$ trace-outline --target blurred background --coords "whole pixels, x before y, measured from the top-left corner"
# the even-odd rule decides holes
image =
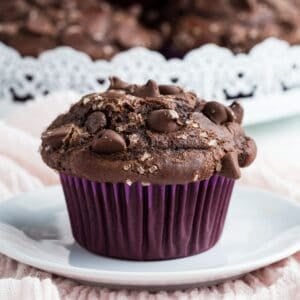
[[[199,0],[147,0],[143,1],[129,0],[89,0],[85,1],[75,0],[13,0],[11,1],[1,1],[0,8],[1,15],[0,40],[15,48],[23,55],[35,56],[46,50],[62,45],[66,45],[85,52],[95,59],[111,59],[116,53],[133,47],[140,46],[159,51],[168,57],[181,57],[190,50],[208,43],[212,43],[232,49],[235,53],[248,51],[255,45],[268,37],[276,37],[286,40],[293,45],[300,41],[299,18],[300,1],[296,0],[217,0],[213,1]]]
[[[215,99],[229,105],[234,100],[240,100],[245,109],[244,124],[248,133],[257,140],[259,148],[258,162],[245,173],[245,181],[260,185],[266,182],[273,186],[275,181],[278,190],[294,190],[294,183],[299,183],[300,171],[297,154],[300,149],[299,131],[300,127],[300,21],[300,0],[167,0],[163,1],[153,0],[138,1],[132,0],[85,0],[13,0],[0,2],[0,116],[2,124],[23,132],[38,143],[41,131],[59,113],[64,111],[83,94],[106,89],[108,85],[108,77],[116,75],[129,82],[142,83],[151,78],[161,83],[176,84],[193,91],[206,100]],[[282,178],[281,173],[283,169],[290,171]]]

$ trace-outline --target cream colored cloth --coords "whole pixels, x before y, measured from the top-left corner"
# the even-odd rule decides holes
[[[112,291],[95,287],[84,286],[73,281],[46,273],[14,261],[0,254],[0,300],[8,300],[81,299],[199,299],[240,299],[266,299],[279,300],[300,299],[300,252],[291,257],[271,266],[246,275],[241,280],[229,281],[214,287],[172,292],[167,293],[163,291],[157,293],[128,291]],[[40,133],[53,118],[60,112],[65,111],[70,104],[77,99],[77,95],[70,93],[52,95],[42,100],[31,102],[14,114],[0,122],[0,201],[4,201],[16,194],[49,185],[58,183],[58,178],[56,174],[42,163],[38,152]],[[300,140],[299,136],[300,122],[293,132],[288,128],[278,127],[276,132],[265,136],[260,134],[260,129],[251,129],[250,132],[257,136],[260,151],[256,163],[243,172],[243,183],[264,187],[300,200],[300,159],[295,159],[300,151]]]

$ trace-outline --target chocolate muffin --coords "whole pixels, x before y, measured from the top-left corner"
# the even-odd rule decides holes
[[[299,43],[300,39],[299,28],[299,19],[297,16],[300,6],[300,2],[296,0],[264,0],[260,1],[256,0],[219,0],[215,1],[197,0],[184,1],[178,0],[178,17],[171,33],[171,50],[174,55],[181,56],[190,50],[206,43],[215,43],[221,46],[227,47],[235,52],[246,52],[258,43],[269,37],[275,37],[284,39],[291,43]]]
[[[85,52],[95,59],[109,59],[119,52],[137,46],[141,46],[154,50],[160,51],[167,56],[182,56],[192,49],[208,43],[213,43],[230,48],[235,52],[246,52],[258,43],[269,37],[277,37],[293,44],[300,42],[299,20],[298,15],[300,4],[299,0],[220,0],[213,1],[201,0],[166,0],[162,1],[154,0],[141,1],[131,0],[114,1],[96,0],[81,1],[77,0],[14,0],[10,1],[0,1],[0,40],[20,51],[24,55],[37,55],[46,50],[57,46],[66,45]]]
[[[30,1],[15,0],[11,1],[1,1],[0,6],[0,41],[5,43],[19,50],[22,55],[29,55],[36,56],[46,50],[62,45],[66,45],[85,52],[95,59],[109,59],[118,52],[137,46],[141,46],[156,50],[160,49],[163,41],[160,33],[156,30],[143,25],[140,20],[141,9],[137,6],[131,6],[126,8],[113,7],[107,2],[99,0],[80,1],[76,0],[61,1],[53,0],[40,0]]]
[[[215,101],[208,102],[198,99],[194,93],[183,91],[180,87],[160,85],[151,80],[142,86],[126,83],[117,78],[112,78],[110,87],[106,92],[87,95],[70,108],[69,112],[58,116],[42,135],[41,155],[46,164],[59,172],[68,207],[74,236],[80,245],[98,254],[121,258],[141,260],[166,259],[186,256],[202,252],[212,247],[218,240],[221,234],[234,182],[241,176],[239,167],[246,167],[252,163],[256,155],[256,146],[254,141],[246,136],[241,126],[243,115],[243,108],[235,101],[229,108]]]

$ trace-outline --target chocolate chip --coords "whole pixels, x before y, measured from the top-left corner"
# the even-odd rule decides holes
[[[159,33],[155,30],[147,29],[139,24],[133,16],[130,17],[128,14],[119,13],[113,21],[114,31],[113,29],[113,34],[116,41],[122,48],[129,48],[141,46],[147,48],[157,49],[161,47],[162,39]]]
[[[120,78],[114,76],[109,78],[110,82],[110,85],[109,89],[117,89],[115,90],[121,89],[125,89],[130,85],[126,82],[121,80]]]
[[[106,126],[107,122],[106,117],[104,113],[99,111],[96,111],[89,115],[85,123],[85,125],[90,133],[95,133]]]
[[[236,117],[233,111],[230,107],[225,107],[227,114],[227,122],[232,122],[236,121]]]
[[[29,18],[26,24],[25,25],[27,30],[35,34],[48,35],[53,36],[56,32],[54,25],[51,22],[46,15],[44,15],[40,12],[34,10],[29,14]]]
[[[98,42],[102,42],[105,38],[109,29],[110,19],[110,15],[109,11],[100,8],[98,9],[94,8],[96,9],[88,9],[83,12],[81,22],[85,27],[85,31],[90,35],[93,40]]]
[[[241,153],[238,158],[239,166],[242,167],[246,167],[250,165],[254,160],[256,157],[257,153],[257,149],[256,144],[253,139],[252,139],[248,137],[244,148],[244,152]]]
[[[85,117],[91,109],[91,107],[89,106],[83,106],[76,103],[70,108],[70,112],[72,113],[74,118],[82,120],[81,119],[85,118]]]
[[[71,133],[74,125],[71,124],[67,124],[60,127],[49,130],[44,133],[43,132],[42,138],[43,142],[49,146],[54,149],[58,148],[62,146],[64,141]]]
[[[183,91],[180,87],[173,85],[159,85],[159,92],[163,95],[174,95],[182,93]]]
[[[239,103],[235,101],[236,102],[233,102],[230,106],[230,108],[233,112],[235,116],[235,120],[237,123],[241,124],[243,119],[244,113],[243,107]]]
[[[88,34],[84,30],[81,25],[71,25],[62,31],[61,36],[61,40],[63,44],[70,46],[78,50],[83,51],[90,55],[95,59],[108,59],[112,57],[117,51],[117,47],[113,45],[110,45],[104,42],[103,44],[98,43],[92,40]]]
[[[240,178],[241,174],[238,161],[238,156],[236,152],[230,152],[226,154],[225,155],[222,159],[221,164],[222,166],[220,171],[219,174],[226,177],[236,179]]]
[[[124,139],[121,135],[114,131],[109,129],[108,129],[100,132],[100,133],[95,139],[92,143],[92,150],[98,153],[104,153],[108,154],[125,151],[124,150],[126,149],[126,144]]]
[[[142,97],[155,97],[160,96],[160,94],[158,86],[156,82],[152,80],[149,80],[145,85],[141,86],[137,86],[132,94],[135,96]]]
[[[178,130],[179,126],[176,121],[179,119],[178,113],[174,110],[166,109],[162,109],[158,110],[155,110],[150,113],[147,120],[147,123],[150,128],[151,129],[160,132],[165,132],[163,133],[172,132]]]
[[[225,106],[215,101],[210,101],[212,102],[207,102],[205,106],[204,105],[203,114],[205,115],[213,122],[218,125],[225,123],[228,119],[228,114]]]
[[[257,1],[253,0],[230,0],[230,4],[234,7],[239,8],[237,9],[242,10],[249,11],[254,10],[257,5]]]

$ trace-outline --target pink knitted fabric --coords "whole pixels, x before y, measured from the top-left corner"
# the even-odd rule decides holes
[[[209,300],[214,299],[266,299],[279,300],[300,299],[300,252],[280,262],[246,275],[238,280],[225,282],[217,286],[183,291],[150,293],[146,291],[115,291],[89,286],[84,286],[74,281],[53,275],[30,267],[12,260],[0,254],[0,299],[26,300],[61,299],[201,299]],[[42,101],[34,101],[21,110],[0,123],[0,201],[4,201],[21,192],[28,191],[47,185],[58,183],[58,178],[56,174],[44,165],[39,156],[38,150],[40,133],[56,114],[65,110],[72,101],[77,99],[76,95],[68,93],[53,95]],[[259,142],[260,149],[258,158],[255,164],[243,173],[243,183],[264,187],[300,200],[300,160],[296,162],[289,158],[294,155],[285,156],[284,152],[272,151],[272,141]],[[288,150],[300,153],[300,139],[296,144],[293,133],[289,133],[284,139],[293,141],[293,149]]]

